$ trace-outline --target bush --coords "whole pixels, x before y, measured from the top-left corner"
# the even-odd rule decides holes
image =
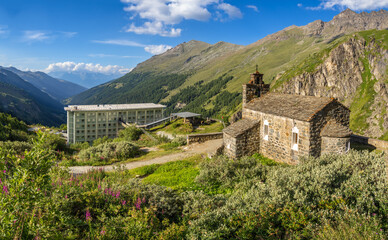
[[[43,144],[45,148],[57,151],[65,151],[68,149],[67,145],[66,140],[59,135],[57,134],[53,134],[45,132],[43,139]]]
[[[0,148],[5,149],[11,149],[17,154],[22,154],[26,151],[27,151],[31,150],[33,146],[31,143],[18,141],[7,141],[5,142],[0,142]]]
[[[111,143],[106,142],[97,146],[93,147],[83,150],[81,150],[78,156],[81,161],[86,161],[91,162],[95,164],[104,163],[109,163],[112,159],[120,160],[124,160],[133,157],[137,156],[140,152],[139,148],[131,143],[126,141],[120,142],[109,142]]]
[[[239,184],[243,184],[252,185],[259,181],[264,181],[268,172],[268,167],[262,165],[259,161],[254,158],[250,157],[245,157],[239,160],[235,160],[229,159],[225,156],[219,156],[212,160],[208,161],[204,161],[200,166],[201,170],[199,175],[197,176],[196,181],[210,191],[217,191],[225,192],[231,191]]]
[[[135,125],[131,125],[127,127],[119,132],[119,137],[127,141],[135,141],[139,139],[142,134],[142,133],[141,129],[137,128]]]
[[[11,115],[3,113],[0,113],[0,141],[27,141],[28,139],[28,126],[24,122],[20,121],[16,118],[11,116]]]
[[[79,143],[74,143],[70,145],[70,149],[77,151],[88,149],[90,146],[91,145],[87,142],[77,142]]]
[[[93,142],[92,146],[97,146],[103,143],[107,142],[111,142],[114,140],[112,139],[111,139],[107,136],[103,136],[105,137],[95,139]]]

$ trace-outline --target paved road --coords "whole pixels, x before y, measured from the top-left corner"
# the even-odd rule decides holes
[[[215,154],[217,150],[222,146],[222,139],[217,139],[215,140],[211,140],[204,143],[198,144],[194,144],[187,146],[183,148],[184,152],[169,154],[171,155],[166,155],[161,157],[157,157],[153,159],[140,161],[131,162],[122,164],[118,164],[102,166],[79,166],[69,167],[70,173],[77,175],[86,173],[94,169],[102,169],[105,171],[113,171],[118,167],[126,169],[131,169],[147,165],[156,164],[161,164],[173,161],[177,161],[193,155],[200,154],[211,156]]]

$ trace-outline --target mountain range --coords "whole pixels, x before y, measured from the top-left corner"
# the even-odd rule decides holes
[[[352,110],[351,127],[354,132],[377,138],[388,139],[388,115],[387,111],[388,95],[387,75],[388,12],[384,10],[358,13],[347,9],[328,22],[317,20],[305,26],[292,26],[245,46],[222,42],[213,45],[203,42],[194,40],[180,44],[164,53],[153,57],[139,64],[131,72],[120,78],[90,89],[69,99],[68,103],[77,104],[155,102],[167,104],[169,112],[184,111],[192,111],[214,117],[229,116],[241,107],[241,85],[249,81],[249,73],[254,72],[256,64],[264,75],[265,82],[270,83],[272,91],[296,94],[336,97]]]
[[[142,63],[125,76],[90,89],[69,99],[67,103],[78,104],[156,102],[167,104],[169,112],[184,111],[191,111],[214,117],[229,116],[241,107],[241,85],[249,81],[249,74],[254,72],[256,64],[264,75],[265,82],[270,83],[272,91],[296,94],[336,97],[352,110],[351,127],[355,133],[388,140],[388,96],[387,92],[388,86],[387,74],[388,12],[384,10],[358,13],[347,9],[328,22],[317,20],[305,26],[292,26],[245,46],[222,42],[213,45],[203,42],[194,40],[180,44],[164,53],[153,57]]]
[[[38,123],[51,126],[58,126],[66,121],[66,116],[62,105],[60,101],[73,95],[86,90],[86,88],[80,86],[63,80],[53,78],[42,72],[22,71],[12,67],[0,67],[0,112],[9,113],[29,124]]]
[[[59,79],[52,77],[45,73],[38,71],[33,72],[31,71],[22,71],[16,68],[12,67],[0,67],[1,68],[13,72],[26,81],[30,83],[42,91],[46,93],[51,97],[58,101],[61,101],[65,99],[80,93],[88,89],[78,84],[73,83],[69,81]]]
[[[51,76],[61,79],[65,79],[70,82],[89,88],[105,83],[112,80],[112,79],[116,79],[124,75],[125,74],[115,73],[107,73],[107,74],[88,71],[73,71],[69,72],[63,71],[53,71],[48,73]]]

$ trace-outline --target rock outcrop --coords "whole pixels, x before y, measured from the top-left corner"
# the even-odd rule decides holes
[[[388,51],[383,45],[381,41],[374,38],[369,38],[365,39],[355,34],[351,38],[337,46],[322,57],[322,63],[316,66],[312,72],[305,72],[285,80],[283,84],[276,90],[285,93],[316,96],[334,97],[337,98],[352,110],[351,118],[357,119],[350,127],[357,133],[366,135],[370,137],[378,138],[387,133],[388,127],[388,78],[387,74],[388,64]],[[286,71],[282,76],[287,75]]]

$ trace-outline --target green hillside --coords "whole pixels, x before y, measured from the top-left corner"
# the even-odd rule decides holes
[[[65,113],[61,104],[39,89],[22,79],[16,74],[4,69],[0,69],[0,112],[8,113],[24,121],[29,124],[38,123],[51,126],[58,126],[65,122]]]
[[[373,26],[371,16],[357,14],[351,11],[345,11],[337,16],[330,22],[317,21],[302,27],[292,26],[247,46],[240,46],[222,42],[212,45],[197,41],[183,43],[165,53],[155,56],[140,64],[131,72],[121,78],[88,90],[68,100],[69,104],[133,103],[140,102],[156,102],[166,104],[168,112],[191,111],[214,117],[229,116],[238,109],[241,99],[242,84],[249,82],[249,74],[255,70],[255,66],[259,65],[259,71],[264,73],[264,81],[271,84],[273,89],[286,92],[285,87],[293,87],[288,80],[316,74],[331,54],[341,50],[343,44],[350,45],[361,39],[365,39],[365,43],[360,50],[364,59],[358,59],[356,65],[364,64],[361,69],[366,82],[361,84],[363,80],[355,81],[351,73],[347,75],[331,75],[330,71],[323,74],[328,74],[327,78],[335,77],[342,80],[338,85],[345,84],[345,88],[336,92],[334,97],[337,97],[353,110],[351,128],[358,133],[373,136],[381,137],[381,130],[370,129],[370,120],[361,120],[374,117],[380,122],[387,113],[364,115],[360,109],[373,107],[379,102],[381,106],[385,106],[383,101],[385,93],[379,93],[379,97],[373,99],[369,97],[372,91],[370,88],[374,86],[373,79],[368,79],[368,65],[375,64],[370,56],[384,55],[384,52],[374,50],[372,46],[379,46],[380,42],[387,43],[386,34],[387,30],[359,31],[367,29],[369,25]],[[368,88],[369,92],[354,89],[359,85],[363,88]],[[361,17],[367,23],[361,26],[357,23]],[[340,61],[346,62],[348,56],[339,56]],[[307,81],[304,87],[313,88],[318,86],[309,86]],[[320,94],[326,90],[320,87]],[[314,91],[308,95],[317,95]],[[347,89],[348,84],[354,87]],[[380,124],[380,128],[384,128],[384,124]],[[356,100],[363,99],[364,103]],[[386,61],[381,59],[386,66]]]

